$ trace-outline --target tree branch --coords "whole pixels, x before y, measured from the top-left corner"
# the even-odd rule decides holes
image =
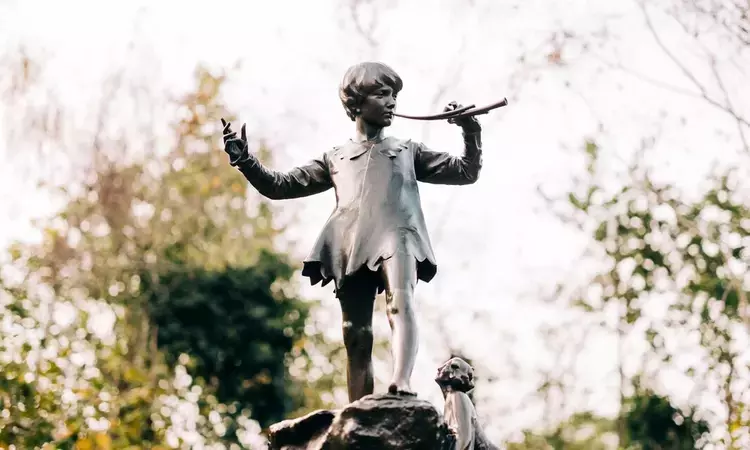
[[[724,97],[725,104],[727,105],[727,111],[734,117],[738,130],[739,135],[746,153],[750,154],[750,146],[744,132],[743,123],[744,120],[737,114],[733,106],[729,95],[723,80],[718,71],[715,57],[711,56],[710,61],[711,70]],[[747,124],[746,120],[744,123]]]
[[[740,137],[746,152],[750,154],[750,147],[746,138],[743,126],[750,127],[750,122],[739,115],[728,100],[728,94],[723,82],[716,69],[715,58],[711,57],[712,70],[717,83],[724,94],[725,100],[723,104],[710,96],[707,89],[687,67],[667,46],[663,41],[652,23],[651,18],[642,0],[636,0],[637,5],[639,6],[643,14],[648,29],[659,47],[670,60],[679,68],[682,73],[696,88],[700,93],[700,97],[709,104],[733,117],[737,124],[740,130]]]

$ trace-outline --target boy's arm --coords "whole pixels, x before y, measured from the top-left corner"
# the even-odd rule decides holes
[[[247,151],[235,160],[229,161],[231,165],[237,167],[245,177],[261,195],[273,200],[298,198],[312,195],[323,192],[333,187],[328,167],[327,155],[317,158],[302,166],[297,167],[285,173],[272,170],[262,165],[255,156]]]
[[[237,167],[244,176],[258,191],[262,195],[271,199],[289,199],[307,196],[323,192],[333,186],[328,165],[327,155],[324,154],[322,158],[316,159],[303,166],[297,167],[286,173],[276,172],[265,167],[249,151],[245,124],[242,125],[240,138],[231,128],[231,124],[222,118],[224,150],[229,156],[231,165]]]
[[[462,156],[454,156],[448,153],[431,151],[422,144],[417,144],[415,159],[415,168],[418,181],[437,184],[462,185],[471,184],[477,181],[482,165],[481,130],[471,130],[463,129],[464,152]]]

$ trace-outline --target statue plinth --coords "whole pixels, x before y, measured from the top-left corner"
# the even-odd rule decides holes
[[[330,411],[317,411],[301,418],[280,422],[270,427],[269,438],[270,450],[446,450],[454,448],[456,439],[437,410],[428,402],[412,396],[400,396],[387,394],[367,395],[340,410]]]

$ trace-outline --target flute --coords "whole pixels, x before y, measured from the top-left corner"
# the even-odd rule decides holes
[[[416,120],[435,120],[452,119],[472,116],[486,114],[490,111],[508,104],[507,98],[504,98],[500,101],[483,107],[477,108],[473,104],[459,108],[454,110],[432,115],[418,116],[394,113],[393,116]]]

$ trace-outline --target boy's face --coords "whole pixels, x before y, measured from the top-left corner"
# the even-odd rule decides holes
[[[392,124],[393,117],[393,113],[395,109],[397,93],[396,94],[390,86],[383,86],[378,88],[366,97],[360,106],[360,117],[367,123],[382,127],[386,127]]]

